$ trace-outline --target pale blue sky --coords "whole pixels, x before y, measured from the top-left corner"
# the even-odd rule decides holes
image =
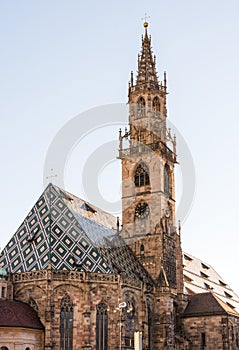
[[[1,189],[1,206],[0,246],[4,246],[21,223],[43,189],[43,165],[48,148],[57,131],[69,120],[88,108],[110,103],[127,102],[127,84],[131,69],[136,70],[137,55],[140,50],[143,29],[141,19],[146,11],[151,16],[149,31],[152,36],[153,51],[157,56],[157,70],[161,79],[163,70],[167,70],[169,91],[168,104],[169,118],[174,123],[186,140],[193,156],[197,179],[197,190],[191,213],[182,229],[183,249],[189,253],[207,261],[239,294],[238,263],[238,227],[239,169],[238,160],[239,138],[239,86],[239,46],[239,4],[238,0],[220,1],[209,0],[195,1],[190,0],[148,1],[75,1],[47,0],[36,1],[0,1],[0,83]],[[80,153],[74,153],[69,161],[69,166],[66,172],[66,189],[81,196],[81,179],[71,175],[71,169],[75,169]],[[79,143],[77,150],[81,152]],[[81,146],[86,148],[86,142]]]

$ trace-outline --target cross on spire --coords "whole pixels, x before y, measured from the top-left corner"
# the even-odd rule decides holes
[[[144,20],[144,27],[147,28],[148,27],[148,23],[147,20],[151,17],[146,15],[148,14],[146,13],[145,12],[145,16],[141,19]]]
[[[53,168],[51,168],[51,175],[46,177],[46,179],[50,180],[51,183],[52,181],[52,179],[57,177],[57,174],[54,174],[53,176]]]

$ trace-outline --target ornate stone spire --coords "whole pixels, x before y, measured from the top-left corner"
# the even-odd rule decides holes
[[[155,59],[153,56],[151,48],[151,37],[149,37],[147,31],[148,23],[144,21],[144,25],[145,31],[144,35],[142,38],[142,48],[140,56],[139,54],[138,65],[138,71],[136,83],[136,87],[142,86],[146,87],[146,86],[154,88],[158,88],[159,84],[155,65],[156,65]]]

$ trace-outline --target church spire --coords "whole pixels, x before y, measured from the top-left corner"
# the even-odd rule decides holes
[[[144,22],[144,26],[145,30],[144,36],[142,38],[142,47],[141,52],[139,56],[138,63],[138,72],[136,82],[136,88],[142,86],[147,87],[145,86],[156,88],[158,88],[158,79],[155,64],[155,60],[152,53],[151,44],[151,38],[148,34],[147,27],[148,29],[148,22]]]

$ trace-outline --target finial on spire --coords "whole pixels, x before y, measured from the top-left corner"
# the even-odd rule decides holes
[[[144,28],[146,29],[148,27],[148,23],[147,20],[151,17],[146,15],[148,14],[146,12],[144,18],[141,19],[144,20]]]

